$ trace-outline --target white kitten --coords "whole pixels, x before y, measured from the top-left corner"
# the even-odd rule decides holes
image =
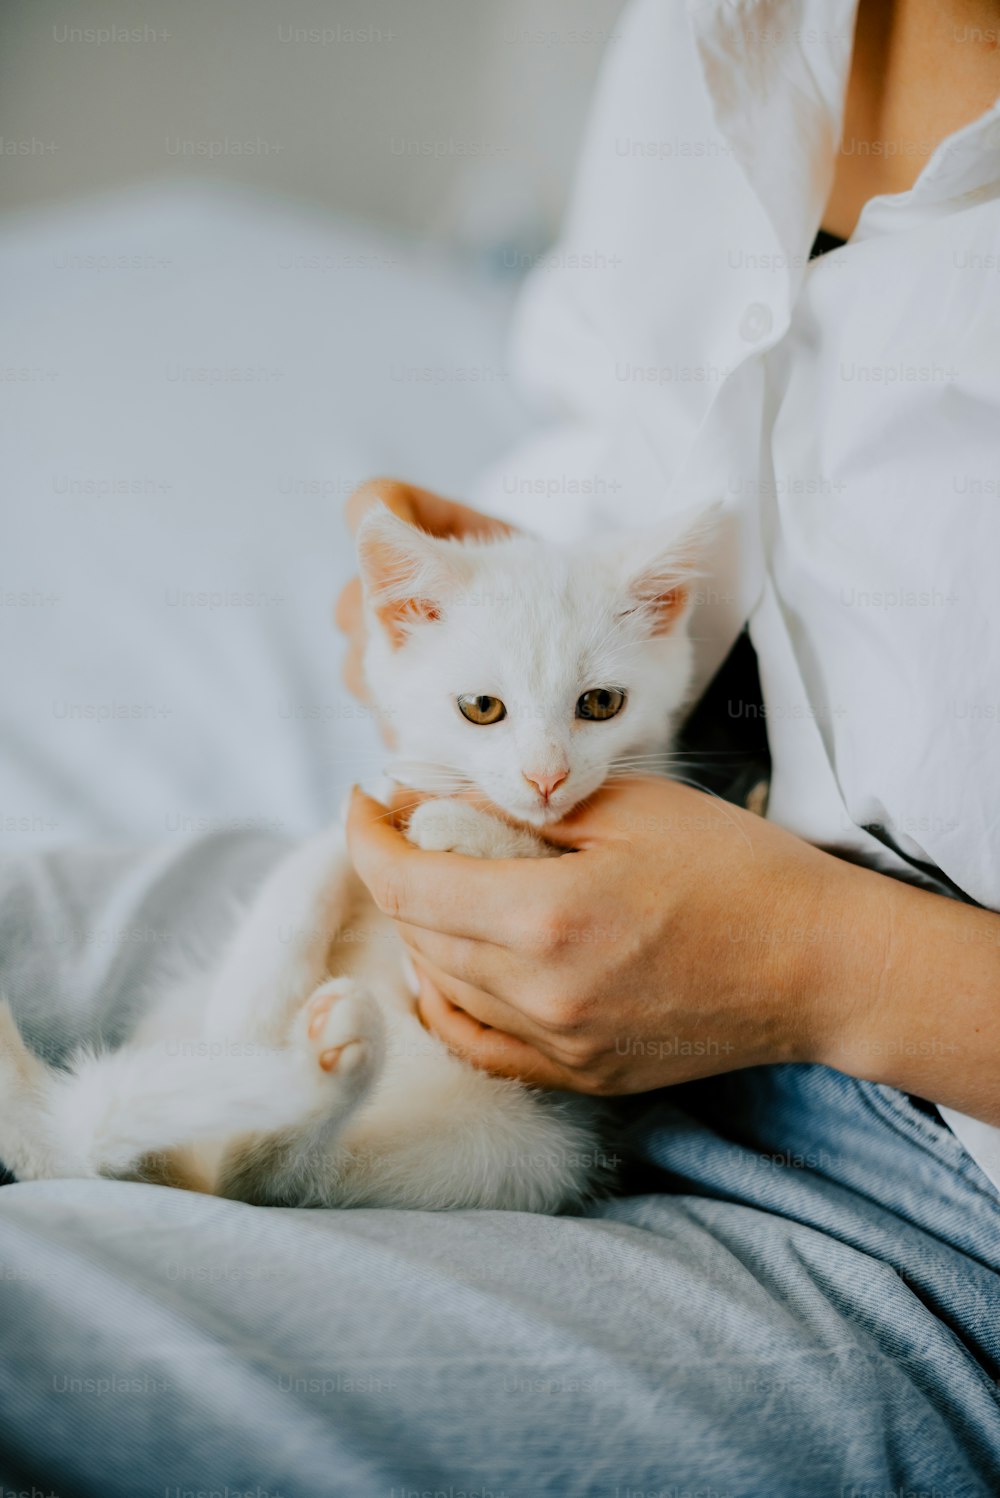
[[[402,946],[349,865],[339,827],[291,851],[266,881],[238,927],[219,970],[170,987],[130,1041],[114,1052],[83,1052],[64,1070],[49,1069],[24,1046],[7,1005],[0,1006],[0,1157],[20,1179],[101,1175],[159,1180],[249,1201],[289,1205],[505,1208],[550,1211],[582,1202],[602,1173],[596,1108],[582,1099],[544,1094],[473,1069],[424,1031],[416,1016]],[[559,819],[615,773],[651,769],[664,754],[689,681],[688,586],[698,556],[697,526],[559,548],[524,536],[468,543],[427,537],[377,506],[362,522],[358,547],[369,625],[367,682],[396,739],[399,779],[432,792],[474,788],[522,825],[521,831],[463,801],[439,799],[422,804],[410,820],[409,836],[418,846],[482,857],[550,856],[553,851],[528,829]]]

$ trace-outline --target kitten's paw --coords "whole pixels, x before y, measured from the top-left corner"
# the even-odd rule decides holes
[[[303,1022],[307,1042],[321,1070],[341,1078],[350,1076],[353,1082],[363,1086],[373,1077],[379,1066],[384,1050],[384,1025],[379,1007],[358,984],[349,978],[336,978],[323,983],[313,994],[304,1007]]]
[[[421,803],[410,816],[407,836],[416,846],[426,851],[445,851],[489,859],[544,856],[547,847],[531,832],[516,828],[465,801],[454,799],[439,799]]]

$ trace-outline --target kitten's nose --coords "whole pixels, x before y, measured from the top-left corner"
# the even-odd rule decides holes
[[[568,766],[554,773],[546,774],[539,772],[522,772],[523,776],[527,783],[536,789],[546,803],[553,792],[566,781],[570,772]]]

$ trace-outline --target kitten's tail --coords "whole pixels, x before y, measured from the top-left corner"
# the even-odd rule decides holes
[[[271,1048],[248,1042],[235,1045],[206,1039],[125,1045],[112,1052],[81,1050],[66,1071],[48,1067],[25,1046],[7,1002],[0,1000],[0,1159],[20,1180],[129,1174],[144,1156],[163,1153],[202,1140],[287,1128],[299,1121],[315,1064],[292,1048]]]

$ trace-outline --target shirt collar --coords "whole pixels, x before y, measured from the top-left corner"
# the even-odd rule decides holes
[[[865,205],[851,241],[858,241],[911,226],[915,223],[1000,194],[1000,104],[1000,100],[976,119],[944,139],[934,150],[911,189],[899,194],[876,196]]]
[[[832,183],[836,149],[841,133],[845,92],[850,65],[857,0],[687,0],[690,22],[717,128],[727,139],[751,189],[763,207],[789,265],[793,281],[801,277]]]
[[[789,289],[793,294],[804,272],[830,189],[840,140],[858,0],[687,0],[689,19],[716,125],[731,147],[747,183],[764,210],[789,267]],[[871,237],[1000,193],[1000,99],[990,110],[937,145],[910,191],[871,199],[865,207],[851,240]]]

